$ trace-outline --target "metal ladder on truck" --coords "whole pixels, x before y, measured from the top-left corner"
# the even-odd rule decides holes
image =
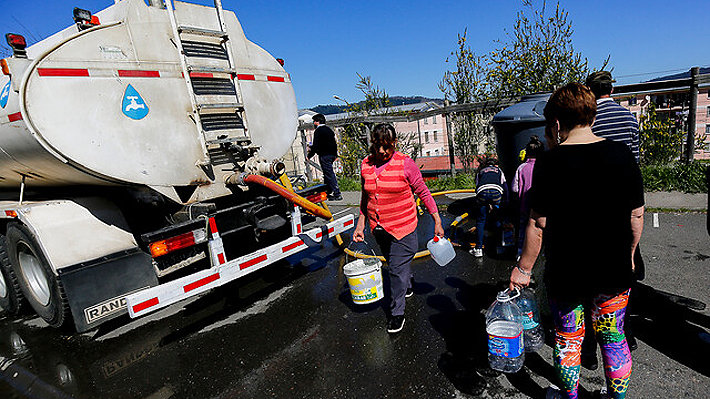
[[[213,0],[219,29],[217,30],[179,24],[172,0],[164,0],[170,19],[176,46],[180,54],[182,70],[193,109],[193,116],[204,151],[204,159],[198,162],[198,166],[205,167],[218,164],[231,162],[231,157],[225,155],[224,149],[230,147],[233,142],[243,148],[250,145],[251,141],[247,131],[246,119],[239,82],[236,78],[236,69],[227,31],[221,0]],[[214,65],[209,65],[205,60],[212,60]],[[214,66],[215,61],[223,65]]]

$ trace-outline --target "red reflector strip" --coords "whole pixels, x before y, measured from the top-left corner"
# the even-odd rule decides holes
[[[303,241],[300,240],[296,242],[286,246],[282,247],[282,253],[285,253],[304,244]]]
[[[298,234],[302,233],[302,226],[303,225],[299,224],[297,226],[297,232]]]
[[[214,76],[214,74],[212,73],[200,72],[190,72],[189,76],[195,78],[213,78]]]
[[[75,69],[45,68],[39,68],[37,69],[39,76],[70,76],[89,77],[89,73],[88,69]]]
[[[15,121],[22,120],[23,119],[21,113],[19,112],[17,113],[16,113],[8,115],[8,118],[9,122],[13,122]]]
[[[193,290],[215,281],[220,278],[220,274],[219,273],[215,273],[215,274],[208,276],[197,281],[184,286],[184,292],[186,293]]]
[[[248,261],[240,264],[240,270],[244,269],[259,263],[263,261],[267,260],[267,255],[265,254],[258,257]]]
[[[247,74],[237,74],[237,79],[240,80],[256,80],[255,75]]]
[[[316,238],[321,238],[323,234],[322,232],[318,232],[316,235]],[[328,231],[329,234],[334,232],[334,228],[329,228]]]
[[[13,210],[6,210],[5,212],[6,216],[11,217],[17,217],[17,212]]]
[[[159,301],[157,297],[153,298],[133,306],[133,313],[137,313],[155,305],[159,304]]]
[[[267,80],[271,82],[285,82],[285,78],[284,77],[274,76],[267,76]]]
[[[159,71],[136,70],[118,70],[118,73],[120,77],[160,77],[160,75]]]
[[[226,262],[225,257],[223,253],[219,253],[218,256],[218,261],[220,265],[225,263]]]
[[[212,234],[217,234],[218,232],[216,225],[216,222],[214,217],[211,217],[209,220],[210,230]]]
[[[354,220],[350,220],[343,223],[344,227],[346,227],[353,224],[354,222]]]

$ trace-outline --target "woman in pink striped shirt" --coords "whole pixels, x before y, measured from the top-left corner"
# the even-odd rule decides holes
[[[413,294],[411,286],[411,263],[418,248],[416,229],[417,225],[417,212],[413,192],[420,197],[431,215],[435,224],[434,231],[437,236],[444,237],[444,232],[436,204],[423,180],[421,173],[412,159],[396,150],[396,132],[391,124],[379,124],[372,130],[371,139],[370,156],[364,159],[361,166],[361,176],[362,186],[360,214],[356,228],[353,234],[353,241],[360,242],[364,240],[365,223],[368,221],[373,234],[386,260],[390,277],[391,299],[390,305],[391,315],[387,327],[388,333],[397,333],[403,328],[404,320],[405,298]]]

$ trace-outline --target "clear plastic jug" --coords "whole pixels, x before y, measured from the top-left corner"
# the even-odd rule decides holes
[[[486,331],[488,335],[488,354],[489,364],[492,369],[506,373],[515,373],[521,369],[525,357],[523,336],[522,313],[518,307],[512,300],[521,294],[518,290],[515,295],[510,297],[510,293],[507,289],[498,293],[496,300],[489,308],[486,313]]]
[[[427,242],[427,247],[430,252],[431,256],[438,265],[444,266],[450,262],[455,256],[455,252],[452,243],[447,239],[436,236]]]
[[[523,289],[518,297],[514,299],[515,304],[518,306],[522,314],[522,322],[524,330],[524,348],[526,353],[537,352],[544,344],[544,331],[539,319],[539,311],[534,291],[530,288]]]

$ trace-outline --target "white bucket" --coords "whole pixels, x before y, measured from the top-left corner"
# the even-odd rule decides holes
[[[381,270],[382,266],[382,262],[376,258],[368,258],[364,259],[357,259],[347,264],[342,268],[347,279],[354,304],[366,304],[374,302],[384,297],[383,282]]]

